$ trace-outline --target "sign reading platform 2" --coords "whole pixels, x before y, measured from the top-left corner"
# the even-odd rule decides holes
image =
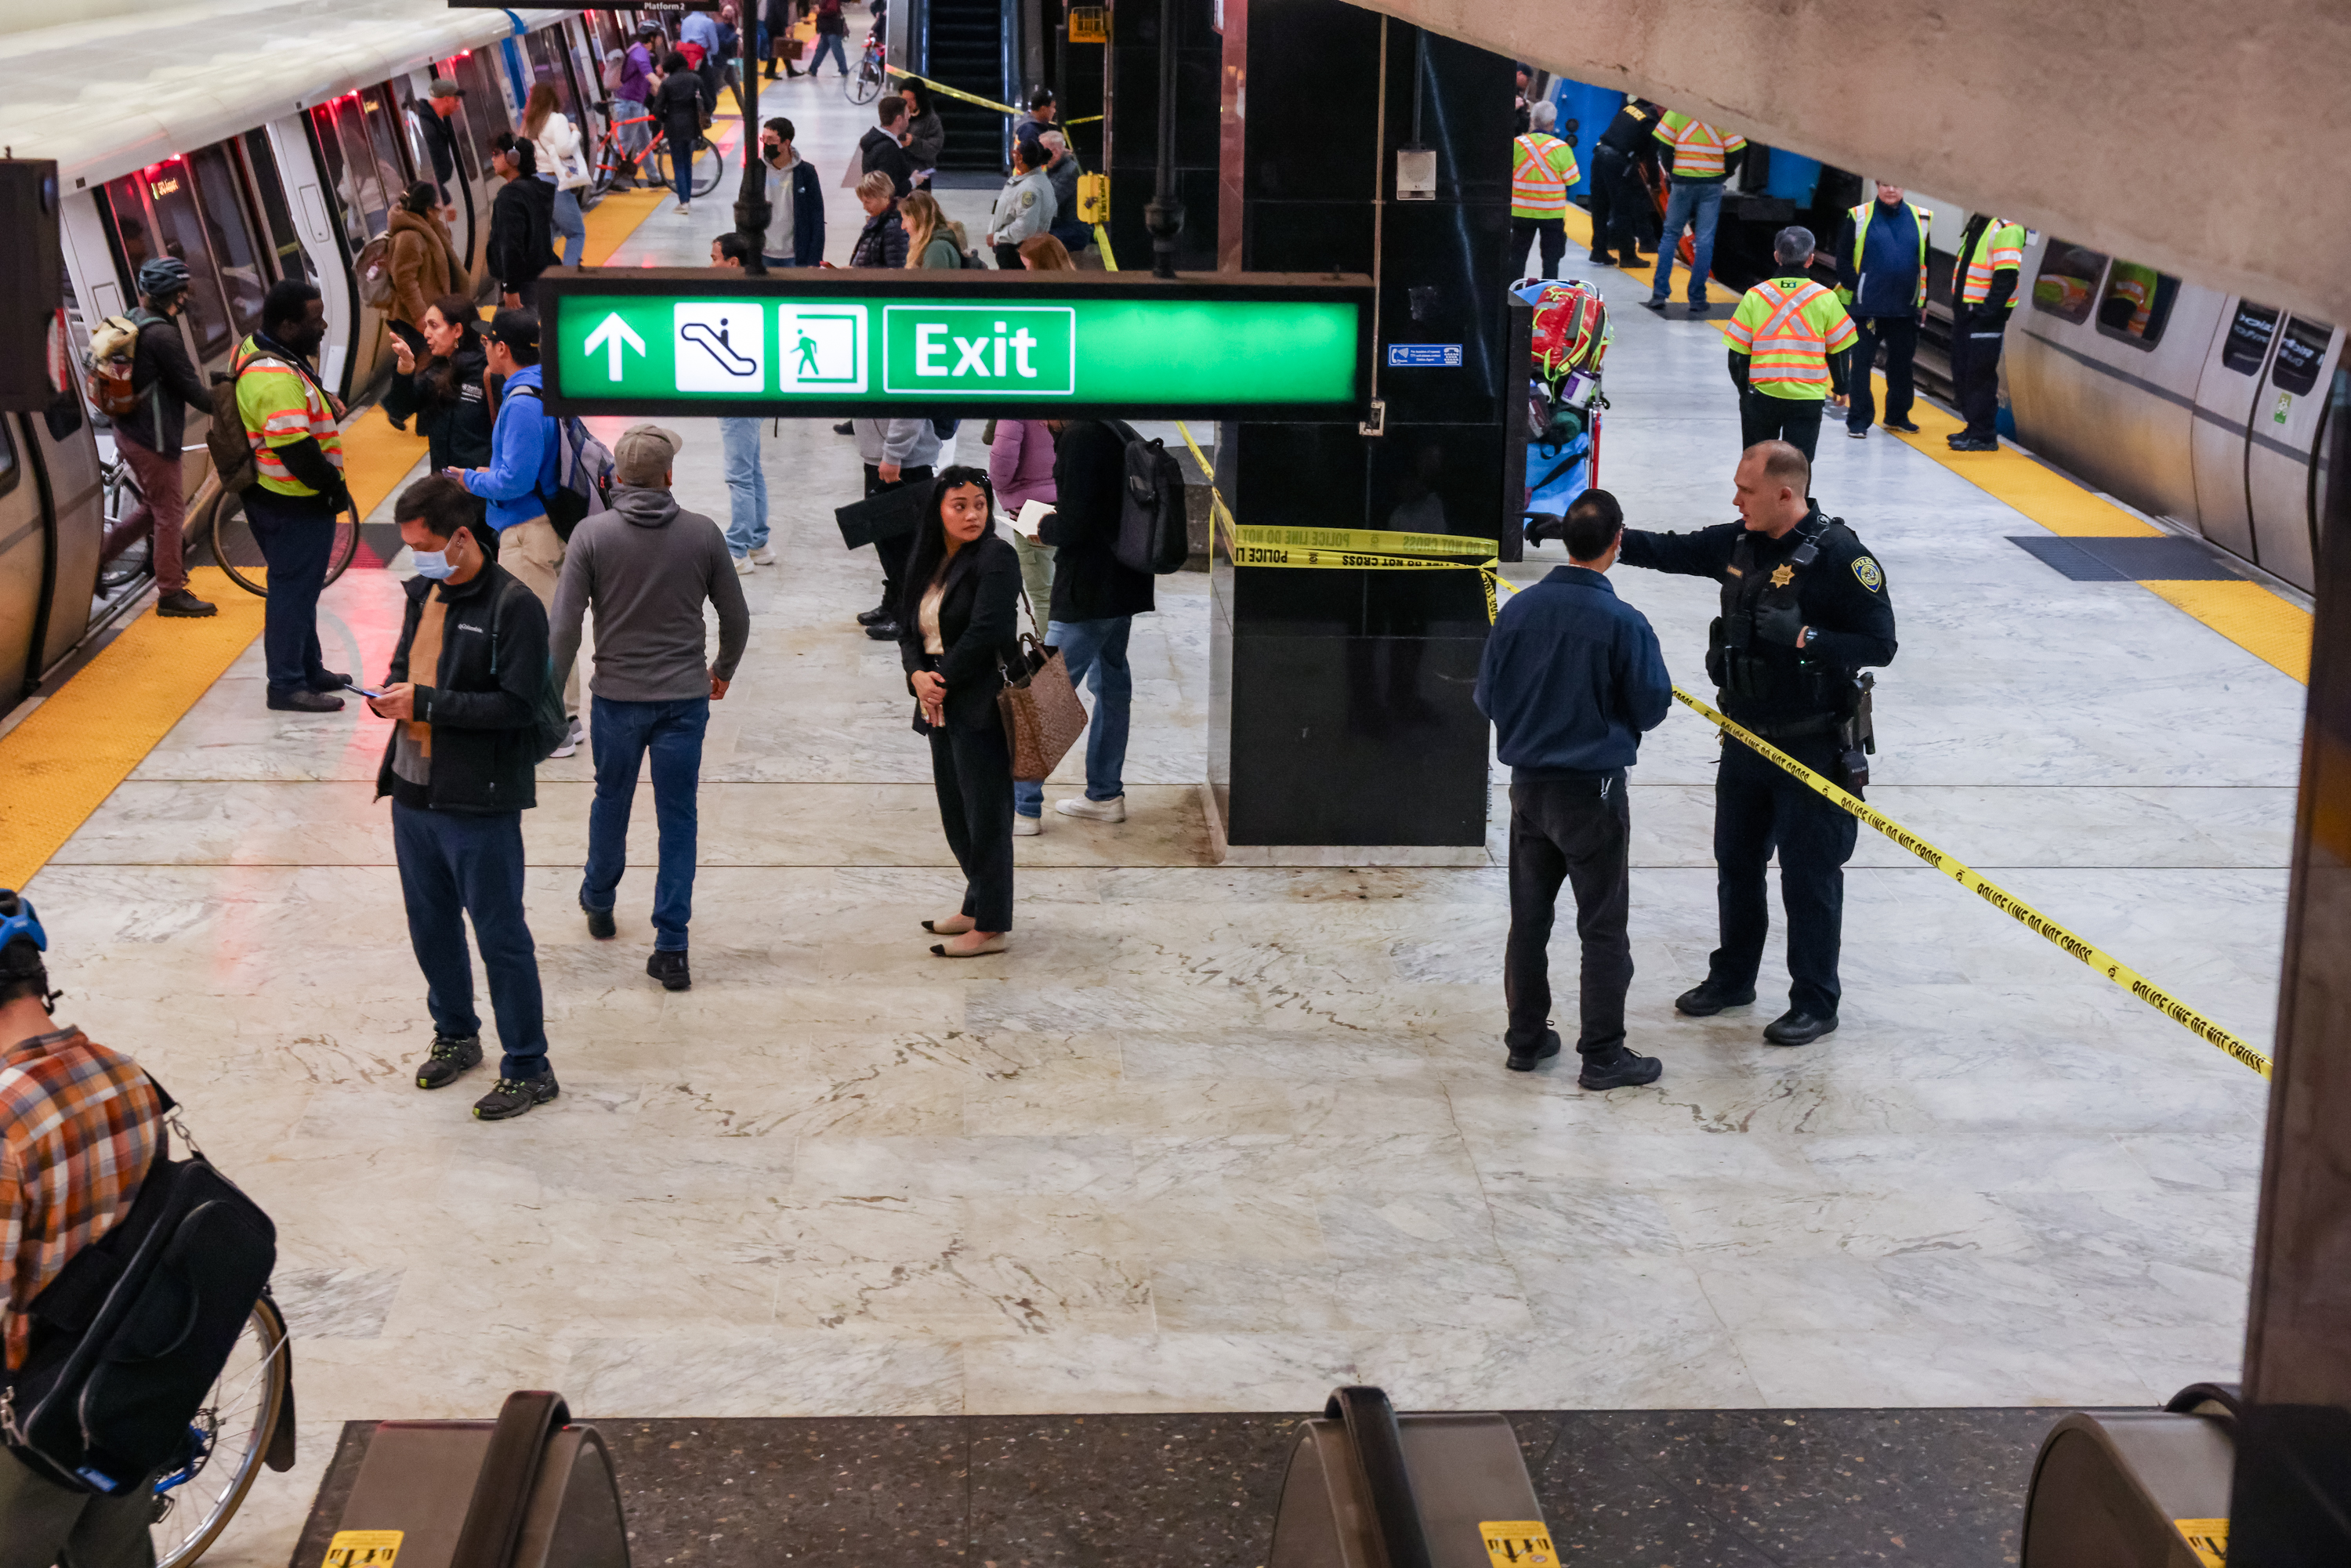
[[[761,279],[684,269],[545,275],[539,282],[550,408],[577,414],[936,413],[1159,415],[1207,414],[1353,419],[1363,402],[1372,294],[1364,280],[1232,277],[1170,284],[1119,274],[783,272]]]

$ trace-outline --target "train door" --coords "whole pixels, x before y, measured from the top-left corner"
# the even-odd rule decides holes
[[[17,415],[0,414],[0,713],[4,713],[23,697],[36,676],[36,641],[40,634],[50,547],[38,482],[30,475],[23,451],[25,421]]]
[[[486,243],[488,208],[483,186],[482,148],[486,144],[486,135],[476,131],[475,124],[483,112],[470,101],[475,90],[460,77],[461,57],[444,61],[431,69],[411,74],[413,96],[409,111],[412,145],[422,177],[438,178],[437,169],[427,176],[421,172],[433,167],[423,128],[439,113],[426,94],[432,78],[444,77],[459,82],[462,91],[445,126],[454,148],[455,173],[444,185],[457,211],[451,235],[471,275],[480,272],[479,257]]]
[[[308,110],[312,142],[326,177],[338,238],[338,267],[350,300],[349,329],[340,375],[321,358],[321,375],[348,400],[372,380],[379,361],[384,356],[388,329],[381,310],[367,304],[359,288],[358,260],[370,242],[388,233],[391,205],[405,187],[405,172],[390,143],[391,119],[380,101],[374,114],[385,120],[385,143],[381,149],[370,133],[367,94],[347,93]]]
[[[2268,371],[2254,400],[2244,452],[2245,491],[2258,563],[2305,591],[2314,591],[2320,443],[2331,380],[2340,355],[2341,337],[2329,323],[2288,314],[2276,338]]]
[[[354,342],[360,325],[356,286],[348,265],[350,254],[339,225],[341,199],[337,193],[336,166],[325,162],[322,141],[315,132],[320,110],[271,122],[260,132],[283,180],[289,217],[308,278],[320,287],[329,328],[318,360],[323,383],[339,388],[346,383]]]
[[[2215,340],[2197,386],[2195,414],[2190,437],[2199,528],[2206,538],[2260,565],[2246,494],[2246,437],[2282,315],[2278,309],[2240,298],[2229,300],[2227,323]]]
[[[491,51],[465,51],[444,67],[465,89],[458,116],[464,124],[458,139],[460,157],[468,169],[475,253],[484,259],[473,267],[477,298],[486,301],[496,299],[496,282],[486,261],[490,219],[497,189],[503,184],[489,163],[487,150],[492,138],[513,128],[514,120],[506,89]]]

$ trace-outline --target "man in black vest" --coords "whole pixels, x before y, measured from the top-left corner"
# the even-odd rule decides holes
[[[1722,584],[1721,613],[1710,630],[1708,669],[1725,716],[1855,795],[1866,779],[1867,705],[1859,670],[1890,664],[1896,651],[1896,625],[1883,570],[1843,522],[1823,517],[1808,497],[1809,464],[1794,445],[1770,440],[1746,449],[1736,474],[1736,503],[1744,521],[1684,533],[1625,532],[1620,561],[1625,565],[1711,578]],[[1763,757],[1726,735],[1718,779],[1715,833],[1720,938],[1705,981],[1676,998],[1678,1010],[1700,1018],[1751,1002],[1769,926],[1766,870],[1776,847],[1788,927],[1791,1009],[1763,1030],[1772,1045],[1806,1045],[1837,1028],[1844,866],[1856,844],[1857,820]]]

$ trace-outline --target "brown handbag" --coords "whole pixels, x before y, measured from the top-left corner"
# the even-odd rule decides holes
[[[1012,778],[1018,781],[1042,784],[1071,747],[1087,725],[1088,716],[1071,681],[1061,651],[1044,646],[1034,633],[1022,632],[1019,666],[1004,669],[1006,683],[997,698],[1012,758]]]

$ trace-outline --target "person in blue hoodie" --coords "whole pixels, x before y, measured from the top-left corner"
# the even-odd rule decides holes
[[[500,382],[489,465],[447,472],[486,504],[486,521],[496,534],[497,564],[529,588],[551,613],[566,547],[548,518],[548,499],[559,487],[559,434],[557,421],[544,407],[538,316],[528,308],[506,308],[496,313],[485,336],[487,376]],[[576,670],[565,684],[564,703],[572,728],[552,756],[573,755],[582,733],[579,719],[579,684]]]
[[[1664,721],[1673,688],[1654,631],[1643,613],[1619,600],[1605,575],[1617,558],[1623,536],[1623,509],[1609,492],[1590,488],[1570,505],[1560,528],[1572,562],[1513,595],[1500,610],[1484,652],[1474,700],[1497,728],[1499,758],[1512,769],[1509,881],[1511,918],[1505,956],[1508,1068],[1525,1072],[1561,1052],[1562,1040],[1552,1024],[1547,949],[1562,882],[1573,887],[1581,944],[1579,1084],[1593,1091],[1648,1084],[1661,1076],[1661,1061],[1633,1053],[1625,1045],[1625,1005],[1634,969],[1627,934],[1629,820],[1625,770],[1635,762],[1641,736]]]

